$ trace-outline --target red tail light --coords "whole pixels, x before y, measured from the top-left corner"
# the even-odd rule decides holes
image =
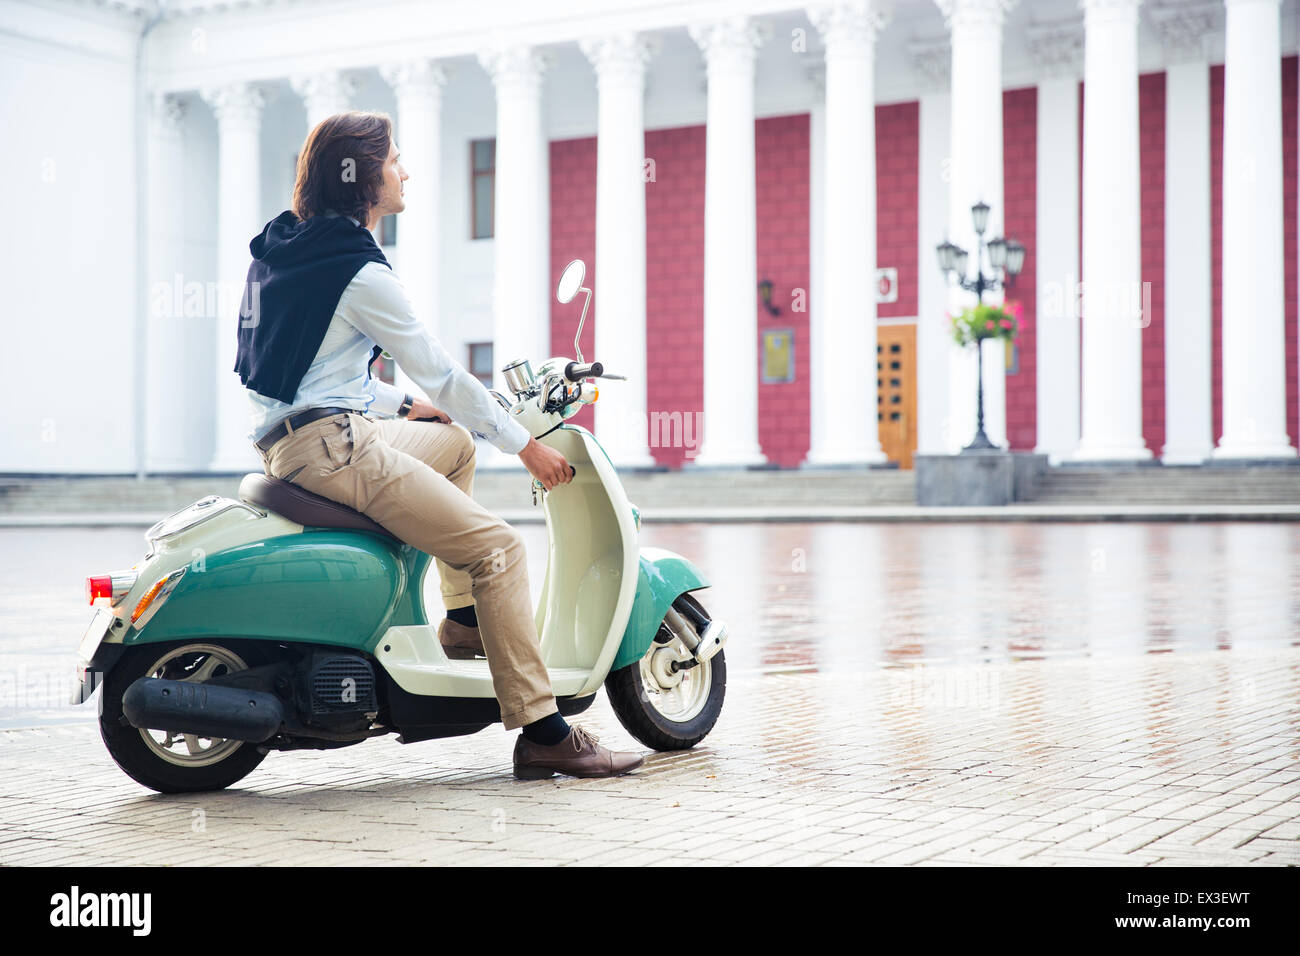
[[[93,605],[98,598],[108,598],[111,605],[117,605],[133,587],[137,579],[137,572],[134,568],[126,571],[117,571],[103,575],[91,576],[86,579],[86,594],[88,603]]]
[[[85,587],[88,604],[93,604],[97,598],[112,598],[113,594],[112,579],[111,575],[86,577]]]

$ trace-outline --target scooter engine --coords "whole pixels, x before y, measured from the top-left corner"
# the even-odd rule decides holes
[[[366,730],[377,716],[379,709],[375,673],[369,661],[359,656],[317,649],[298,671],[297,704],[299,713],[307,726],[338,733]]]

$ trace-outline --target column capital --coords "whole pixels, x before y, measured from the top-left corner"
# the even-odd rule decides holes
[[[933,87],[948,88],[951,69],[951,43],[948,35],[940,37],[918,39],[909,43],[908,52],[913,70],[921,74]]]
[[[615,79],[641,83],[644,79],[645,67],[660,48],[657,38],[646,37],[631,31],[584,38],[579,41],[579,47],[594,68],[599,81]]]
[[[442,90],[449,78],[454,75],[454,67],[428,58],[421,58],[402,62],[380,65],[379,71],[382,78],[394,91],[399,101],[439,101]]]
[[[1206,38],[1220,27],[1223,4],[1219,2],[1193,2],[1167,6],[1152,7],[1148,9],[1148,17],[1160,37],[1165,50],[1167,60],[1175,61],[1206,58]]]
[[[340,70],[328,70],[315,73],[290,76],[290,86],[297,95],[310,105],[313,101],[331,105],[348,102],[358,89],[359,83],[355,78],[344,73]]]
[[[491,77],[499,92],[504,89],[539,90],[544,72],[553,64],[553,56],[526,44],[501,44],[479,51],[478,60]]]
[[[1091,22],[1107,22],[1120,21],[1136,23],[1137,15],[1137,9],[1142,0],[1079,0],[1079,6],[1085,13],[1085,24]]]
[[[806,13],[812,23],[822,36],[828,56],[854,53],[870,49],[879,33],[888,24],[890,9],[880,0],[855,0],[855,2],[823,3],[807,7]]]
[[[1082,21],[1076,18],[1050,22],[1032,23],[1026,27],[1026,41],[1032,57],[1044,72],[1050,75],[1068,75],[1077,71],[1084,48],[1084,29]]]
[[[243,81],[239,81],[222,86],[204,88],[199,95],[212,107],[219,125],[231,123],[257,123],[260,119],[261,113],[269,98],[268,92],[264,87]]]
[[[950,29],[960,26],[992,26],[1001,27],[1006,14],[1015,6],[1017,0],[935,0]]]
[[[688,27],[688,32],[704,54],[707,61],[712,64],[723,60],[748,64],[752,64],[760,46],[770,38],[771,28],[765,23],[755,23],[745,16],[735,16],[718,20],[693,24]]]
[[[187,108],[185,102],[174,94],[157,92],[150,99],[150,116],[155,132],[167,135],[178,135],[182,132]]]

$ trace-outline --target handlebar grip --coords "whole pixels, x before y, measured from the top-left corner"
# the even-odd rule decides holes
[[[604,371],[603,364],[598,362],[582,365],[575,362],[571,362],[566,365],[564,373],[566,379],[576,383],[587,377],[600,377]]]

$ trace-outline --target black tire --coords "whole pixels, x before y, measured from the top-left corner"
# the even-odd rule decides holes
[[[130,648],[122,656],[103,682],[99,723],[101,736],[112,758],[125,773],[142,785],[161,793],[181,793],[219,790],[230,786],[251,773],[267,756],[252,743],[232,741],[227,755],[207,765],[183,766],[169,762],[148,745],[144,737],[146,733],[127,723],[122,712],[122,697],[128,687],[136,680],[147,675],[155,663],[173,651],[202,646],[218,648],[236,657],[251,667],[265,662],[265,657],[255,647],[235,641],[211,640],[196,640],[169,644],[151,644]]]
[[[653,643],[644,658],[607,675],[605,687],[615,714],[624,728],[643,745],[658,751],[684,750],[693,747],[708,735],[719,717],[725,696],[726,674],[725,651],[721,650],[706,664],[691,669],[688,674],[698,670],[707,678],[707,695],[701,710],[681,720],[673,719],[661,711],[651,699],[641,667],[663,644]],[[689,602],[702,611],[702,607],[688,594],[683,594],[673,604],[680,614],[683,603]],[[689,618],[682,616],[689,626]]]

